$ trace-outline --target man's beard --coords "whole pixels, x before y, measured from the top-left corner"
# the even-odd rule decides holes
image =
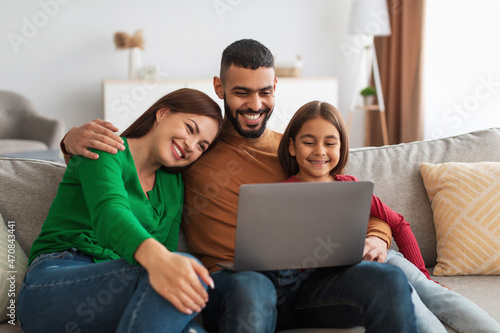
[[[226,101],[226,99],[224,96],[224,103],[225,115],[231,122],[236,131],[244,138],[258,138],[265,132],[267,122],[273,112],[269,108],[265,107],[257,111],[258,112],[248,109],[239,109],[235,111],[235,116],[233,116],[231,110]],[[264,120],[256,126],[260,125],[260,128],[251,130],[244,130],[241,125],[238,121],[239,116],[243,117],[243,113],[264,114]]]

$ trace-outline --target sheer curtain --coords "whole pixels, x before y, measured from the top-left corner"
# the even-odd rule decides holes
[[[386,110],[389,144],[415,141],[423,139],[423,113],[421,109],[422,103],[422,54],[425,0],[388,0],[388,6],[391,24],[392,34],[388,37],[375,38],[375,43]],[[378,146],[383,144],[381,131],[380,118],[376,112],[368,112],[367,121],[366,146]]]

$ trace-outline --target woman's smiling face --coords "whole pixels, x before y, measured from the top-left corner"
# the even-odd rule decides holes
[[[302,181],[315,182],[332,181],[333,179],[329,172],[338,164],[340,157],[340,149],[341,145],[339,132],[335,126],[330,122],[322,118],[316,118],[308,120],[304,123],[294,140],[290,139],[289,153],[296,158],[300,170],[296,176]]]
[[[216,137],[218,129],[218,125],[217,121],[209,117],[195,114],[185,113],[177,113],[164,109],[157,111],[157,119],[158,123],[153,136],[153,152],[156,156],[157,160],[163,165],[169,167],[181,167],[186,166],[192,163],[206,150]]]

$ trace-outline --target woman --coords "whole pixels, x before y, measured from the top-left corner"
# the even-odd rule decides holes
[[[24,332],[78,332],[186,332],[193,327],[204,331],[191,320],[205,305],[208,300],[206,285],[213,286],[213,282],[205,268],[190,255],[176,253],[180,220],[182,212],[184,187],[181,176],[167,171],[185,169],[213,145],[221,129],[222,117],[219,106],[204,93],[190,89],[180,89],[161,98],[128,128],[122,135],[126,149],[114,155],[101,152],[97,161],[75,155],[70,161],[39,237],[33,243],[30,254],[30,265],[19,295],[18,316]]]

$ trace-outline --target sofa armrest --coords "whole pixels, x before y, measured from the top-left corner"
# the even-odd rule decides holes
[[[50,119],[38,114],[26,114],[23,120],[23,124],[21,127],[23,130],[23,138],[25,139],[41,141],[47,144],[50,149],[59,149],[59,144],[63,137],[65,132],[65,125],[63,121],[59,119]]]

